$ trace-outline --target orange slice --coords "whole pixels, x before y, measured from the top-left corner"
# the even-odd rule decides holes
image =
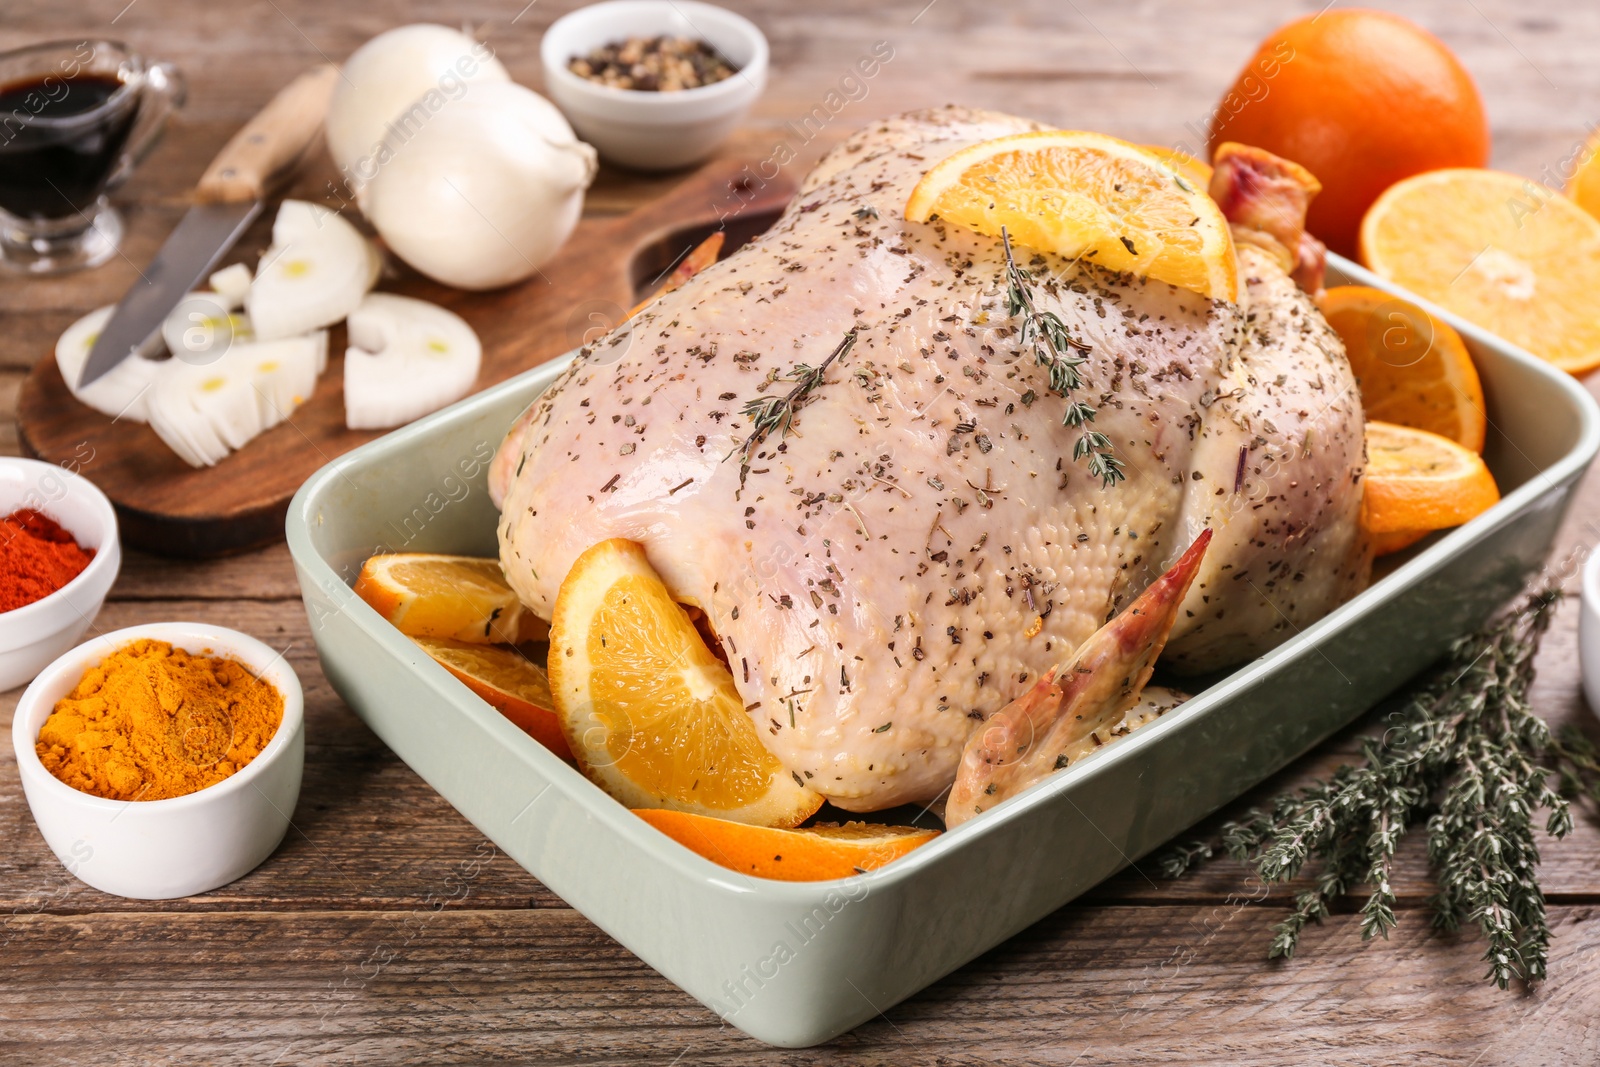
[[[1600,217],[1600,130],[1597,130],[1582,148],[1576,160],[1577,166],[1564,191],[1566,195],[1592,216]]]
[[[1516,175],[1478,169],[1447,169],[1420,174],[1391,186],[1368,210],[1361,227],[1361,257],[1374,272],[1575,374],[1600,366],[1600,221],[1563,196]]]
[[[1426,430],[1449,438],[1476,452],[1482,452],[1487,426],[1482,384],[1460,334],[1419,307],[1373,287],[1340,286],[1327,289],[1318,302],[1323,314],[1343,340],[1358,382],[1367,418]]]
[[[412,637],[415,644],[518,727],[561,757],[570,761],[572,756],[561,729],[545,671],[517,650],[437,638]]]
[[[1382,534],[1371,534],[1371,541],[1375,557],[1380,557],[1404,550],[1435,531],[1405,531],[1396,533]]]
[[[1209,190],[1213,169],[1210,164],[1182,150],[1154,144],[1145,144],[1139,146],[1185,178],[1199,191]]]
[[[1422,430],[1371,420],[1366,423],[1366,449],[1368,453],[1361,523],[1370,534],[1384,535],[1424,533],[1459,525],[1482,513],[1499,500],[1499,492],[1493,477],[1478,454],[1442,436]],[[1401,539],[1387,539],[1389,544]]]
[[[822,797],[804,786],[766,749],[725,665],[710,651],[684,608],[675,602],[638,544],[616,538],[594,545],[579,557],[559,589],[551,626],[550,681],[564,732],[581,769],[602,788],[631,808],[668,808],[763,826],[795,826],[821,806]]]
[[[1013,241],[1032,249],[1148,277],[1222,300],[1238,300],[1238,266],[1228,223],[1204,189],[1136,145],[1106,135],[1077,131],[1045,131],[1008,136],[972,145],[941,161],[921,179],[905,205],[906,220],[922,223],[934,217],[998,238],[1004,226]]]
[[[506,582],[498,560],[466,556],[402,553],[374,555],[365,561],[354,587],[354,592],[406,635],[449,638],[478,644],[517,643],[545,638],[546,625],[525,608]]]
[[[703,270],[716,262],[725,241],[725,230],[717,230],[692,249],[673,269],[661,286],[653,294],[637,303],[627,314],[630,319],[660,297],[677,289]]]
[[[884,866],[940,835],[937,830],[853,822],[789,829],[757,827],[683,812],[643,809],[634,812],[657,829],[708,860],[735,871],[764,878],[792,881],[819,881],[847,877]]]

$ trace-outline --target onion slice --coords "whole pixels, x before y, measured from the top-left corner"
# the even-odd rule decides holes
[[[211,274],[208,280],[210,288],[224,303],[227,310],[235,310],[242,306],[253,279],[251,268],[243,263],[236,263]]]
[[[349,317],[347,327],[351,347],[347,349],[344,373],[346,423],[350,429],[387,428],[404,424],[447,405],[467,394],[475,383],[481,363],[481,343],[467,322],[448,310],[420,300],[383,293],[371,293]]]
[[[203,364],[212,362],[232,344],[253,342],[254,336],[249,317],[229,306],[227,298],[215,292],[191,292],[174,307],[162,324],[161,332],[168,351],[175,357],[191,363]]]
[[[350,223],[330,209],[303,201],[285,200],[274,222],[272,247],[268,249],[245,298],[245,306],[258,341],[270,341],[291,337],[335,324],[353,311],[375,282],[381,262],[372,246]]]
[[[55,352],[58,367],[70,393],[83,404],[113,418],[142,423],[147,421],[148,394],[164,362],[137,354],[130,355],[85,388],[79,389],[77,382],[95,341],[111,316],[115,307],[108,305],[91,312],[74,322],[58,339]]]
[[[314,390],[319,370],[326,363],[327,335],[323,330],[309,335],[268,342],[232,345],[209,364],[196,364],[177,359],[168,361],[150,392],[149,421],[159,437],[190,466],[204,467],[213,465],[261,433],[284,421]]]

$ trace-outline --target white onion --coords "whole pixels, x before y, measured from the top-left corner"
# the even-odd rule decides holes
[[[147,421],[148,392],[164,362],[133,353],[86,387],[79,389],[77,382],[95,341],[115,309],[109,305],[92,311],[72,324],[58,339],[55,352],[58,368],[70,392],[82,403],[113,418],[142,423]]]
[[[187,464],[195,467],[210,466],[261,432],[260,414],[249,378],[229,371],[233,363],[225,358],[216,365],[199,366],[172,359],[152,391],[150,403],[150,426]]]
[[[404,424],[449,404],[467,394],[475,383],[481,362],[481,344],[467,322],[446,309],[419,300],[383,293],[373,293],[349,316],[347,327],[351,347],[346,352],[344,380],[347,425],[353,429],[385,428]]]
[[[334,88],[326,121],[327,142],[334,161],[355,188],[366,181],[379,166],[379,148],[396,122],[402,130],[431,120],[432,115],[449,108],[481,84],[511,81],[508,72],[487,47],[463,33],[435,24],[415,24],[389,30],[367,41],[349,57]]]
[[[251,375],[263,424],[268,429],[283,421],[312,395],[319,377],[327,366],[328,336],[327,331],[318,331],[305,337],[249,346],[245,352],[243,370]]]
[[[149,419],[152,430],[187,463],[196,467],[210,466],[283,420],[312,394],[319,370],[326,363],[327,335],[324,330],[313,334],[264,343],[232,345],[211,364],[199,365],[176,359],[168,360],[150,391]]]
[[[530,89],[510,83],[474,84],[460,100],[449,103],[403,143],[393,142],[393,152],[359,193],[359,205],[388,246],[415,269],[442,283],[466,289],[488,289],[510,284],[532,275],[568,239],[582,211],[583,194],[595,175],[596,156],[592,147],[577,140],[569,124],[552,103]]]
[[[273,246],[267,250],[244,301],[257,340],[280,340],[331,325],[348,316],[375,282],[380,263],[370,242],[339,214],[327,208],[302,201],[285,200],[273,224]]]
[[[211,289],[225,304],[226,310],[234,310],[241,307],[249,289],[252,279],[252,272],[249,266],[243,263],[236,263],[211,274],[208,281]]]
[[[194,363],[210,363],[222,351],[237,342],[248,343],[255,338],[247,315],[229,309],[227,298],[215,292],[192,292],[177,304],[162,323],[161,332],[168,351],[175,357]]]

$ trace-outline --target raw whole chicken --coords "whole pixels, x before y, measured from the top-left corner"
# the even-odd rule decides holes
[[[1142,645],[1102,669],[1143,674],[1114,698],[1126,708],[1165,640],[1164,667],[1201,673],[1243,662],[1278,644],[1364,586],[1371,562],[1357,526],[1364,458],[1361,402],[1341,344],[1297,282],[1320,285],[1320,251],[1303,232],[1304,192],[1265,154],[1220,161],[1213,189],[1234,227],[1242,278],[1240,304],[1019,249],[1040,285],[1034,299],[1090,345],[1082,388],[1127,477],[1108,486],[1075,461],[1061,406],[1007,314],[1002,243],[959,227],[903,220],[906,197],[932,164],[970,143],[1041,127],[1006,114],[949,108],[891,118],[857,134],[823,160],[770,232],[663,297],[583,353],[513,426],[491,469],[503,568],[519,596],[546,620],[573,560],[595,542],[620,537],[639,542],[677,600],[701,610],[765,743],[791,773],[839,807],[860,812],[935,800],[949,789],[985,721],[1040,684],[1201,538],[1177,577],[1152,590],[1161,617],[1138,630]],[[789,397],[787,416],[753,439],[752,402]],[[969,767],[960,790],[989,780]]]

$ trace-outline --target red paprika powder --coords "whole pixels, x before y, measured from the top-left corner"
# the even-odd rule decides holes
[[[60,589],[84,570],[94,556],[94,550],[79,546],[71,534],[53,520],[34,509],[18,509],[0,520],[0,612],[10,611],[34,602]]]

